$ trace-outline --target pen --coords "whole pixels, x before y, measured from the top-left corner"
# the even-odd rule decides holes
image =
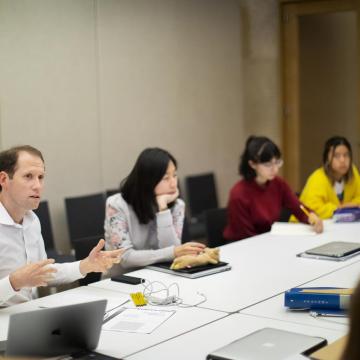
[[[125,308],[121,308],[115,312],[107,317],[103,320],[103,324],[107,323],[109,321],[127,309]]]
[[[117,308],[115,308],[110,310],[106,313],[104,318],[103,323],[104,324],[112,319],[118,315],[126,309],[126,308],[123,307],[109,315],[107,314]],[[130,301],[131,300],[128,300],[126,301],[119,306],[126,304],[124,303],[126,303]]]
[[[347,316],[346,312],[342,311],[333,311],[329,310],[325,312],[323,311],[310,311],[310,316],[315,317],[320,317],[318,316],[327,317],[347,317]]]
[[[300,203],[300,208],[304,213],[308,218],[310,215],[309,211],[301,204]]]
[[[109,312],[110,313],[121,306],[131,301],[129,300],[131,299],[128,299],[124,301],[118,305],[106,311],[105,312],[105,317],[108,316]]]

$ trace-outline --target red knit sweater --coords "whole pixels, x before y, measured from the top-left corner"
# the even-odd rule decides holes
[[[224,238],[230,240],[239,240],[259,234],[270,231],[272,224],[279,219],[282,208],[288,208],[301,222],[308,223],[307,217],[299,207],[301,203],[285,181],[281,177],[277,177],[266,183],[263,187],[258,185],[254,180],[242,180],[236,183],[231,190],[228,205],[228,222],[224,232]]]

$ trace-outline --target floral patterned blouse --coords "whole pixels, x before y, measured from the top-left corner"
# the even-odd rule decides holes
[[[141,267],[163,261],[171,261],[174,257],[174,247],[181,244],[181,236],[183,227],[185,210],[185,204],[181,199],[177,199],[173,207],[170,209],[156,213],[155,219],[146,224],[141,224],[132,208],[122,197],[120,193],[108,197],[106,204],[106,214],[104,227],[105,231],[106,250],[121,248],[125,248],[126,250],[119,265],[115,265],[110,271],[110,275],[120,274],[132,268]]]

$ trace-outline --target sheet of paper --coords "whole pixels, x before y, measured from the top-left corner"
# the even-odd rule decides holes
[[[315,231],[313,229],[310,225],[299,223],[276,222],[272,225],[270,233],[276,235],[285,235],[289,236],[294,235],[316,235]]]
[[[175,310],[158,310],[139,308],[126,308],[114,318],[103,325],[103,330],[126,332],[142,333],[149,334],[152,332],[164,322],[170,318],[175,312]]]

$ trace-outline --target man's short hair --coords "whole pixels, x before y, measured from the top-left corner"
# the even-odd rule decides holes
[[[23,145],[19,146],[16,146],[4,151],[0,152],[0,172],[2,171],[6,172],[11,179],[14,174],[16,170],[17,163],[20,152],[26,152],[30,154],[40,158],[44,163],[44,159],[41,152],[37,149],[29,145]],[[1,185],[0,190],[1,192]]]

